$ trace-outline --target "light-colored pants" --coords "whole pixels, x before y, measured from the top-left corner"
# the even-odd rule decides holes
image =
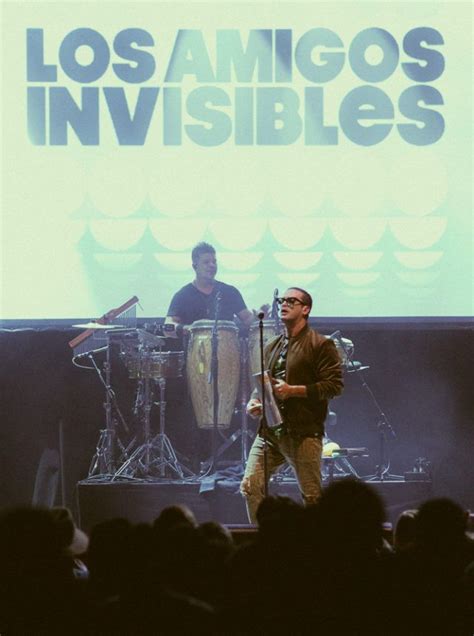
[[[267,477],[269,478],[280,466],[286,462],[291,466],[295,474],[303,500],[306,505],[316,503],[321,494],[321,467],[322,439],[318,437],[291,437],[286,433],[277,439],[274,434],[270,431],[267,437]],[[250,450],[244,476],[240,486],[240,492],[246,498],[247,514],[251,523],[256,523],[256,514],[258,507],[264,496],[265,489],[264,460],[264,441],[262,437],[257,435]]]

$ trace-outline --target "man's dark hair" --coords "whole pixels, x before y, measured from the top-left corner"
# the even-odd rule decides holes
[[[193,265],[197,264],[199,257],[203,254],[211,253],[215,255],[216,251],[213,246],[206,242],[200,242],[192,249],[192,261]]]
[[[291,286],[287,289],[293,289],[298,291],[302,294],[303,298],[302,299],[303,301],[310,309],[311,310],[313,302],[311,295],[305,290],[301,288],[295,286]]]

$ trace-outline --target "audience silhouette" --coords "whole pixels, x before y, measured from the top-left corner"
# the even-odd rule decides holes
[[[183,506],[171,506],[161,511],[152,524],[133,524],[125,519],[106,520],[93,528],[89,539],[76,528],[68,509],[11,509],[0,514],[0,634],[76,634],[85,636],[139,634],[251,634],[255,633],[416,635],[425,634],[467,635],[473,632],[474,582],[474,541],[467,532],[467,513],[451,499],[431,499],[415,510],[405,511],[396,524],[393,547],[384,539],[383,526],[385,515],[383,503],[370,485],[350,478],[328,485],[317,504],[305,508],[287,497],[267,497],[258,509],[258,529],[243,542],[235,543],[230,530],[215,522],[198,523],[190,510]]]

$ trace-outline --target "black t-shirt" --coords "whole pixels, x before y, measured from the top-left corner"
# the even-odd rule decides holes
[[[216,317],[216,295],[219,291],[221,295],[218,320],[233,320],[234,316],[246,308],[245,303],[239,291],[233,286],[215,280],[214,288],[209,295],[199,291],[191,282],[179,290],[173,297],[166,315],[179,317],[183,324],[189,325],[197,320],[205,319],[214,320]]]

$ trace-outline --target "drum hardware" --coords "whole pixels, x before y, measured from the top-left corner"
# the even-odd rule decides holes
[[[120,331],[125,327],[136,322],[136,306],[139,302],[137,297],[133,296],[120,306],[112,309],[96,320],[81,324],[72,325],[85,330],[67,343],[73,350],[73,364],[77,365],[76,360],[85,357],[91,361],[92,367],[81,367],[95,370],[105,390],[105,428],[101,430],[95,453],[91,461],[87,478],[105,479],[110,477],[116,469],[118,463],[124,461],[128,456],[128,451],[131,446],[125,447],[117,433],[119,423],[128,434],[129,429],[117,403],[116,396],[111,385],[111,361],[110,356],[111,334],[115,331]],[[104,374],[100,370],[93,356],[101,351],[106,351],[106,359],[103,366]],[[102,338],[107,340],[107,347],[98,347],[93,345],[97,343],[99,333],[103,334]],[[119,460],[115,459],[119,451]]]
[[[164,336],[154,334],[147,331],[143,329],[137,329],[138,339],[141,344],[148,347],[161,347],[165,339]]]
[[[88,478],[96,477],[102,479],[109,477],[114,474],[117,466],[115,458],[116,454],[116,446],[120,451],[120,456],[118,461],[122,461],[127,458],[130,445],[126,448],[117,433],[118,419],[127,433],[129,429],[125,420],[119,408],[116,397],[111,385],[111,376],[110,345],[106,347],[107,355],[104,363],[105,379],[94,358],[94,352],[90,352],[88,356],[105,390],[105,399],[104,406],[106,417],[106,428],[101,430],[95,453],[91,461],[88,474]],[[117,414],[114,418],[113,411]]]
[[[137,396],[135,403],[135,410],[142,413],[143,437],[143,443],[135,449],[114,475],[112,480],[119,478],[142,479],[156,477],[165,478],[167,469],[181,479],[185,479],[185,473],[189,476],[195,476],[190,470],[180,465],[170,440],[165,433],[166,401],[165,397],[166,383],[166,377],[181,377],[184,360],[184,352],[176,352],[152,351],[151,346],[163,346],[164,338],[155,336],[150,339],[139,335],[143,343],[132,359],[134,365],[130,365],[130,361],[125,354],[125,361],[130,372],[134,374],[136,369],[139,382]],[[151,385],[152,380],[159,385],[159,402],[160,424],[159,433],[152,438],[151,431],[151,412],[153,404],[153,393]],[[177,367],[166,364],[170,359],[181,365]]]

